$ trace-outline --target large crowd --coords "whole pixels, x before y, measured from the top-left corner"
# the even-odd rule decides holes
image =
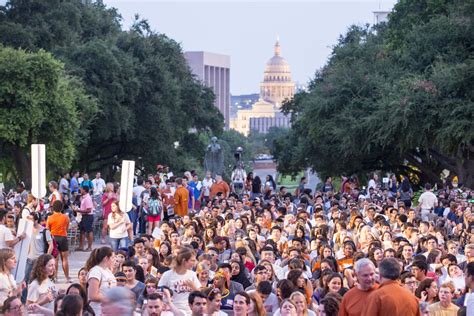
[[[22,183],[6,194],[0,193],[0,310],[5,315],[238,315],[380,315],[389,316],[430,315],[435,316],[474,315],[474,239],[473,192],[454,181],[435,187],[427,183],[419,196],[408,179],[394,175],[381,179],[375,172],[364,185],[354,176],[342,178],[337,190],[329,176],[318,188],[309,188],[304,176],[292,193],[284,186],[277,186],[271,174],[262,179],[249,172],[242,186],[235,186],[208,172],[203,178],[191,170],[178,177],[160,165],[157,173],[136,178],[131,209],[120,209],[120,184],[114,182],[106,183],[98,172],[92,180],[86,174],[66,173],[57,181],[49,182],[49,197],[36,199]],[[33,221],[23,281],[18,282],[13,276],[19,254],[13,249],[28,236],[17,231],[20,220]],[[69,275],[70,230],[78,228],[80,235],[77,251],[91,252],[77,275]],[[59,261],[68,286],[65,291],[58,288]]]

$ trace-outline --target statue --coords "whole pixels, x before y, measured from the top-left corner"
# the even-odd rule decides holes
[[[209,171],[211,172],[213,177],[217,175],[222,175],[224,170],[224,154],[221,147],[217,142],[217,137],[211,137],[211,144],[208,145],[204,160],[204,168],[206,172]]]

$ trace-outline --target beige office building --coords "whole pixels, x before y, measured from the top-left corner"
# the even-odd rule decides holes
[[[212,89],[215,95],[215,105],[220,111],[224,117],[225,123],[225,128],[229,129],[230,109],[230,57],[231,56],[201,51],[195,52],[185,52],[185,57],[192,71],[204,84]]]

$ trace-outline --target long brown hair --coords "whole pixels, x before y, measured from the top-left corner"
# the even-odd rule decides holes
[[[117,209],[117,213],[118,213],[122,216],[123,216],[123,212],[120,208],[119,201],[115,200],[116,201],[113,201],[111,205],[114,204],[116,205]],[[113,219],[115,220],[115,212],[111,212],[112,214]]]
[[[36,280],[40,284],[49,277],[49,276],[46,271],[46,266],[50,260],[55,258],[52,255],[48,254],[43,254],[38,257],[33,266],[30,278],[30,283],[34,280]]]
[[[0,272],[6,273],[10,273],[10,271],[7,271],[6,265],[6,261],[11,258],[15,255],[15,253],[12,249],[8,248],[3,248],[5,249],[0,249]]]
[[[99,264],[103,261],[103,259],[107,257],[111,257],[113,254],[113,252],[111,248],[107,246],[97,248],[92,251],[86,263],[85,268],[88,272],[89,271],[95,266]]]
[[[254,311],[257,316],[264,316],[266,315],[266,311],[264,307],[262,299],[256,292],[257,291],[252,291],[254,292],[249,292],[248,294],[250,298],[254,303],[255,307],[255,311]]]

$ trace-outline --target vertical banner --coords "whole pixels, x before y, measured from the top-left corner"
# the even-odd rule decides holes
[[[124,212],[129,212],[132,208],[133,186],[134,181],[135,161],[123,160],[122,163],[121,173],[120,194],[120,202],[119,200],[120,209]]]
[[[24,280],[25,273],[26,263],[31,240],[33,228],[33,221],[29,220],[21,219],[20,218],[18,226],[17,235],[21,235],[24,231],[26,233],[26,237],[14,246],[14,250],[16,255],[17,263],[15,270],[13,274],[18,285],[20,283]]]
[[[46,169],[45,148],[45,144],[31,144],[31,162],[32,180],[31,193],[35,198],[40,199],[44,197],[47,193],[46,186]]]

